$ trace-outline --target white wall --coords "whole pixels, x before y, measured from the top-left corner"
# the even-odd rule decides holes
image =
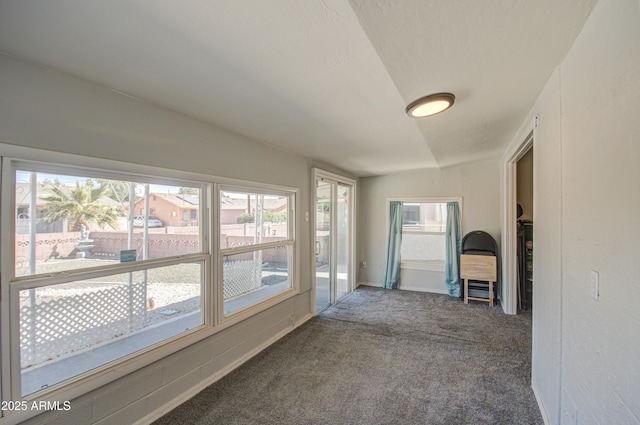
[[[600,0],[568,54],[541,94],[530,115],[540,115],[540,128],[534,132],[534,250],[533,362],[532,383],[547,422],[553,424],[640,424],[640,349],[640,267],[638,242],[640,238],[640,121],[637,116],[640,109],[640,3],[635,0]],[[594,299],[591,281],[591,269],[599,272],[600,290],[599,299]]]
[[[532,355],[532,385],[537,394],[546,394],[545,415],[553,418],[553,423],[557,423],[560,410],[561,345],[562,273],[561,246],[562,211],[561,174],[562,165],[561,138],[560,71],[556,69],[537,101],[534,109],[539,116],[539,127],[534,129],[534,218],[534,261]]]
[[[367,269],[359,268],[358,283],[381,286],[383,280],[386,256],[387,224],[388,215],[387,198],[446,197],[462,197],[462,226],[463,234],[473,230],[484,230],[491,234],[499,244],[500,236],[499,166],[498,160],[487,160],[459,166],[448,167],[441,170],[433,169],[425,169],[385,176],[361,178],[358,211],[358,262],[367,261]],[[402,270],[400,288],[441,293],[445,293],[444,273],[412,270]]]
[[[640,6],[637,0],[600,0],[561,67],[562,129],[562,256],[563,260],[562,333],[562,397],[563,423],[570,423],[577,410],[578,423],[640,423],[640,269],[640,213]],[[591,296],[590,270],[599,271],[600,295],[598,301]]]
[[[109,159],[300,188],[297,216],[301,294],[170,356],[71,401],[73,408],[69,413],[59,412],[37,416],[29,423],[90,424],[132,423],[157,409],[167,409],[175,397],[197,390],[292,329],[294,324],[307,319],[311,312],[310,295],[311,281],[309,225],[304,220],[304,213],[309,207],[309,163],[306,159],[265,146],[165,109],[159,108],[65,74],[25,63],[0,55],[0,143],[19,145]]]

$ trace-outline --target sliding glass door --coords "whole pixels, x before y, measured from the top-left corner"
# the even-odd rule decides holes
[[[354,271],[353,266],[353,222],[354,214],[353,195],[355,182],[335,175],[318,170],[314,170],[315,192],[315,212],[314,216],[315,226],[315,275],[316,297],[316,312],[319,312],[338,301],[353,290]]]
[[[350,223],[351,217],[349,209],[352,207],[351,202],[351,187],[338,183],[335,187],[336,192],[335,203],[336,218],[334,227],[336,255],[336,274],[335,278],[336,284],[336,299],[340,299],[351,291],[351,285],[352,277],[350,272],[351,260],[351,237],[350,239],[351,227]]]
[[[322,181],[317,181],[316,190],[315,213],[315,261],[316,271],[315,275],[316,291],[316,311],[320,311],[326,308],[332,303],[333,293],[330,280],[333,252],[331,241],[332,201],[332,184]]]

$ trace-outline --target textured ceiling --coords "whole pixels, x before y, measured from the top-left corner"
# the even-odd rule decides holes
[[[312,0],[239,1],[201,0],[107,0],[101,1],[67,0],[0,1],[0,52],[46,65],[281,148],[335,165],[360,176],[384,174],[419,168],[447,166],[499,155],[516,131],[536,97],[572,43],[596,0],[486,0],[481,2],[442,0]],[[456,105],[445,113],[418,121],[404,115],[404,106],[424,94],[449,90],[456,94]]]

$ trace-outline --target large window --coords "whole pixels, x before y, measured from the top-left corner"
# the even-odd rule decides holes
[[[188,332],[204,325],[203,304],[204,277],[210,261],[205,236],[207,232],[206,220],[199,219],[201,225],[188,231],[172,225],[169,212],[187,192],[202,205],[209,185],[147,177],[133,179],[110,173],[21,161],[7,161],[3,164],[5,183],[2,191],[11,191],[13,242],[8,253],[10,268],[3,276],[3,302],[6,294],[11,302],[2,305],[9,310],[8,325],[3,322],[3,335],[11,335],[9,345],[20,353],[13,357],[8,372],[19,393],[11,396],[25,396],[41,391]],[[158,216],[149,215],[153,209]]]
[[[235,186],[231,179],[0,145],[0,153],[27,159],[1,158],[1,224],[0,327],[1,349],[0,394],[3,400],[21,401],[70,399],[196,342],[296,294],[296,254],[294,212],[296,190],[262,184]],[[210,208],[214,198],[219,200],[218,208]],[[14,413],[3,411],[3,417]]]
[[[220,240],[224,314],[228,316],[293,288],[293,218],[292,209],[294,202],[293,194],[274,191],[264,191],[248,190],[240,188],[224,187],[220,192]]]
[[[445,248],[445,236],[447,220],[447,201],[460,201],[457,199],[445,200],[439,198],[435,199],[403,200],[403,216],[401,258],[401,267],[440,271],[444,269],[446,253]]]

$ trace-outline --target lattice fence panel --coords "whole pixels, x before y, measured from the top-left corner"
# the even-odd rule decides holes
[[[224,294],[224,299],[227,300],[254,290],[262,286],[262,260],[258,258],[251,260],[225,261],[223,268]]]
[[[117,337],[140,329],[144,326],[146,309],[145,282],[132,284],[132,300],[130,304],[130,289],[126,284],[90,292],[80,293],[32,304],[27,297],[25,302],[21,303],[20,314],[21,363],[23,368],[103,343]],[[46,291],[46,287],[37,291]]]

